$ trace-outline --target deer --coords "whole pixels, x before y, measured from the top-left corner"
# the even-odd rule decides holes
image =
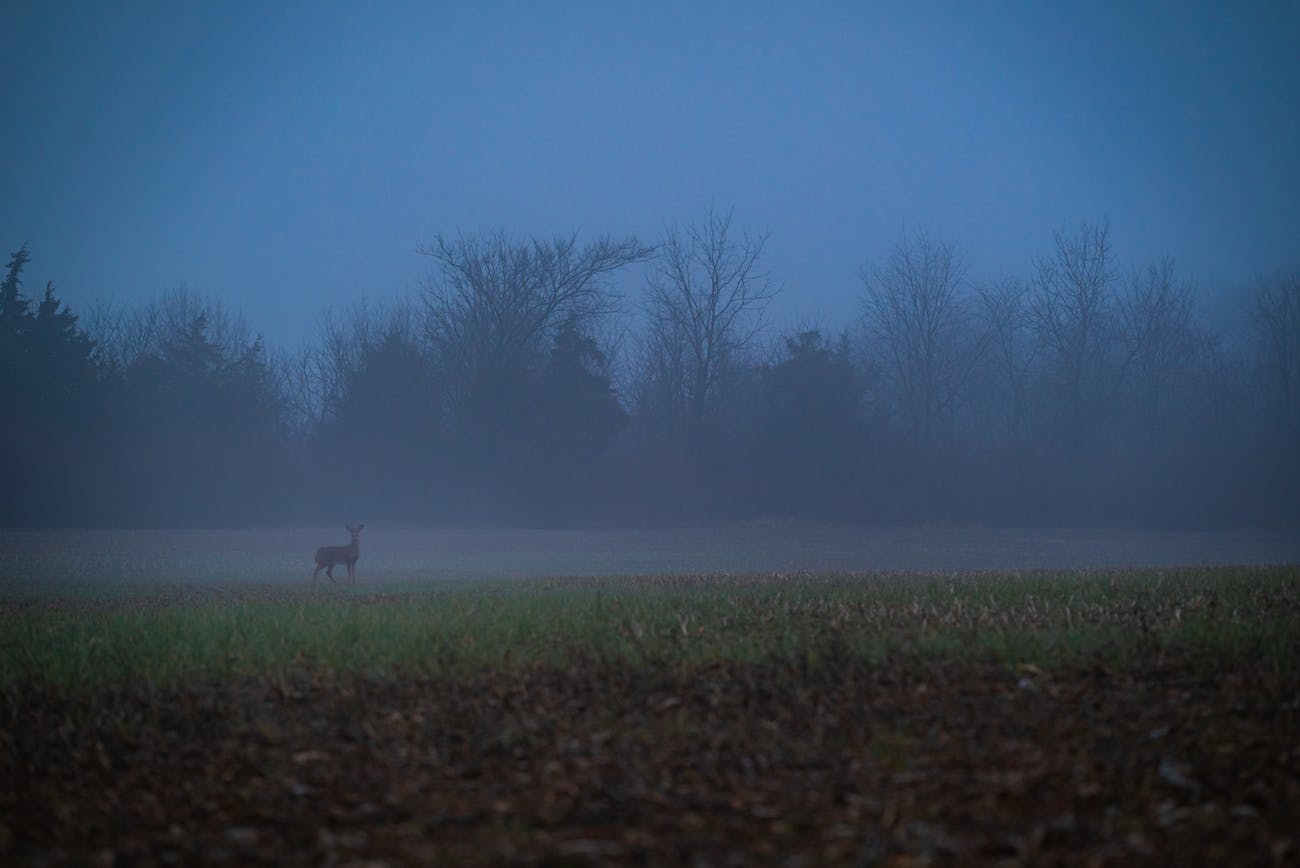
[[[346,528],[351,536],[350,544],[343,546],[322,546],[317,549],[315,555],[315,570],[312,577],[312,584],[315,585],[318,574],[324,569],[331,582],[335,581],[332,572],[334,566],[340,563],[346,565],[349,583],[355,583],[355,566],[359,556],[359,536],[364,528],[364,524],[360,524],[355,527],[347,524]]]

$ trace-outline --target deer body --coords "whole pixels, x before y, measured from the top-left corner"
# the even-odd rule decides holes
[[[312,577],[313,586],[319,573],[324,570],[331,581],[335,581],[332,572],[334,566],[341,563],[347,567],[349,583],[355,583],[355,566],[359,556],[359,536],[365,524],[354,527],[350,525],[346,526],[351,536],[351,542],[345,546],[323,546],[317,549],[315,556],[315,570]]]

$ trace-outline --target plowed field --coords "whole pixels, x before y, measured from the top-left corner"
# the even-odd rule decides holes
[[[22,865],[251,864],[643,864],[962,865],[1297,864],[1300,817],[1300,570],[1094,573],[1030,577],[872,576],[571,580],[474,590],[312,594],[273,588],[99,600],[19,601],[0,609],[0,862]]]
[[[187,686],[158,693],[121,692],[101,697],[91,706],[11,688],[4,700],[4,853],[20,864],[175,864],[897,864],[1293,864],[1300,795],[1296,678],[1235,673],[1209,678],[1175,665],[1124,673],[1076,669],[1025,674],[979,666],[900,671],[829,662],[816,669],[732,664],[676,672],[660,667],[528,669],[452,681],[412,677]]]

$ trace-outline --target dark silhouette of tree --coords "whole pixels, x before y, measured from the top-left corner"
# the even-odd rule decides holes
[[[11,326],[30,314],[29,303],[20,293],[22,271],[30,260],[30,255],[26,243],[12,254],[7,267],[5,280],[0,285],[0,317],[6,324]]]
[[[847,339],[834,346],[817,330],[807,330],[786,338],[780,359],[763,368],[751,441],[751,477],[759,482],[759,509],[768,515],[810,518],[843,518],[857,513],[863,502],[864,460],[871,446],[865,421],[862,389],[853,365]]]
[[[1033,422],[1034,392],[1041,347],[1034,333],[1029,302],[1029,289],[1021,279],[1010,277],[978,288],[982,332],[985,337],[985,349],[980,370],[971,373],[984,375],[984,383],[973,382],[973,392],[982,394],[982,411],[991,424],[986,436],[989,442],[1001,442],[1013,447],[1022,447],[1029,442]]]
[[[537,391],[557,339],[567,327],[586,335],[598,332],[603,321],[615,312],[618,300],[606,281],[613,272],[646,258],[652,251],[632,238],[618,240],[602,237],[584,247],[574,237],[517,242],[497,233],[484,236],[439,237],[419,251],[433,260],[439,269],[424,291],[426,340],[445,396],[451,443],[466,515],[518,515],[529,508],[526,499],[536,447],[546,436],[538,431]]]
[[[1061,230],[1054,233],[1055,252],[1039,261],[1030,304],[1035,330],[1045,351],[1044,364],[1048,395],[1061,414],[1057,427],[1071,445],[1078,446],[1093,427],[1099,424],[1119,390],[1124,373],[1119,329],[1113,255],[1110,248],[1108,223],[1084,224],[1072,235]]]
[[[1213,341],[1198,321],[1194,294],[1190,286],[1177,280],[1171,259],[1133,272],[1126,292],[1118,301],[1118,322],[1124,344],[1127,388],[1133,403],[1132,413],[1148,446],[1155,447],[1170,434],[1170,426],[1180,426],[1187,420],[1177,418],[1186,407],[1186,391],[1195,384],[1200,370],[1213,348]]]
[[[441,484],[446,465],[443,415],[438,387],[426,357],[411,332],[395,327],[376,341],[363,341],[355,367],[344,372],[339,392],[320,427],[316,466],[311,469],[311,487],[318,503],[347,503],[349,511],[389,519],[431,519],[445,507],[446,492]]]
[[[681,520],[698,521],[732,512],[740,490],[735,483],[743,462],[739,456],[758,369],[751,357],[763,325],[764,310],[778,289],[761,265],[766,236],[746,234],[734,228],[733,212],[710,209],[698,223],[668,229],[651,268],[641,306],[646,325],[638,337],[630,395],[633,414],[626,484],[645,494],[651,512],[676,513]]]
[[[11,421],[0,429],[0,521],[5,524],[222,525],[380,516],[386,521],[563,524],[658,521],[677,523],[763,517],[902,522],[959,521],[1202,527],[1296,521],[1300,502],[1300,278],[1285,272],[1233,298],[1241,325],[1210,319],[1168,261],[1136,270],[1120,282],[1105,223],[1054,234],[1055,246],[1028,282],[1013,278],[972,288],[954,248],[915,234],[895,245],[888,260],[864,271],[864,327],[834,342],[816,328],[789,333],[763,362],[757,340],[774,284],[760,267],[765,238],[736,233],[730,215],[711,211],[699,224],[669,231],[647,279],[641,335],[627,369],[610,362],[610,334],[631,333],[608,277],[651,253],[633,240],[514,242],[500,234],[439,240],[424,250],[439,269],[421,297],[325,315],[317,338],[296,352],[273,355],[241,319],[213,300],[180,290],[123,313],[104,307],[79,320],[47,282],[43,292],[25,292],[28,247],[13,252],[0,279],[0,395]]]
[[[242,524],[266,519],[286,480],[282,432],[282,406],[261,337],[252,337],[241,319],[230,314],[218,303],[178,290],[136,312],[117,332],[140,338],[112,353],[122,367],[112,431],[119,454],[117,488],[126,505],[125,515],[132,521],[160,525]]]
[[[669,228],[648,281],[644,309],[649,322],[643,348],[643,396],[656,402],[652,410],[678,428],[690,447],[703,459],[716,432],[711,429],[724,401],[728,378],[746,362],[744,355],[761,329],[763,311],[777,289],[760,264],[767,236],[735,233],[732,210],[720,213],[711,208],[701,222],[682,228]]]
[[[549,523],[558,523],[595,515],[603,458],[612,440],[626,424],[626,415],[611,385],[607,359],[593,338],[583,335],[575,324],[567,324],[557,333],[545,366],[535,375],[516,369],[500,370],[463,398],[456,427],[452,430],[454,452],[463,471],[457,483],[464,494],[463,509],[466,517]]]
[[[1280,436],[1289,440],[1292,447],[1300,441],[1300,271],[1280,272],[1271,279],[1261,281],[1256,287],[1249,312],[1257,347],[1259,375],[1270,409],[1270,423]]]
[[[10,257],[4,282],[0,286],[0,387],[0,400],[7,409],[11,423],[0,427],[0,490],[3,494],[5,519],[11,523],[23,521],[29,517],[27,501],[37,486],[27,454],[38,438],[31,414],[37,409],[31,399],[32,378],[36,373],[29,354],[29,343],[32,317],[27,299],[21,295],[21,274],[30,257],[26,244]]]
[[[870,345],[866,351],[876,356],[883,379],[912,442],[928,460],[938,435],[951,433],[956,406],[984,344],[973,327],[963,262],[954,247],[921,234],[899,240],[883,264],[862,269],[861,277],[866,289],[864,301],[866,325]]]
[[[468,393],[481,392],[484,384],[512,376],[517,370],[534,374],[547,359],[547,353],[558,332],[570,322],[586,332],[595,330],[600,320],[614,312],[618,301],[605,280],[611,273],[646,258],[652,252],[631,237],[619,240],[602,237],[582,248],[575,236],[515,243],[500,232],[484,236],[439,237],[419,251],[436,262],[439,270],[425,289],[427,339],[436,361],[453,392],[453,401]]]
[[[0,292],[0,397],[10,420],[0,437],[0,487],[4,519],[12,523],[45,524],[89,519],[93,500],[86,495],[94,488],[103,451],[93,432],[100,408],[94,344],[79,327],[76,315],[56,297],[53,283],[46,283],[42,297],[35,304],[21,292],[22,272],[31,258],[25,245],[11,256]]]
[[[1273,514],[1289,517],[1293,521],[1300,512],[1300,417],[1300,270],[1281,272],[1256,284],[1249,311],[1255,346],[1255,383],[1263,402],[1260,437],[1262,465],[1267,468],[1261,487],[1268,500],[1278,505]]]
[[[613,440],[627,424],[627,415],[616,396],[610,380],[608,360],[593,338],[582,335],[575,324],[567,324],[557,335],[546,367],[536,382],[528,474],[533,477],[533,498],[542,517],[553,521],[595,517],[594,503],[603,460]]]

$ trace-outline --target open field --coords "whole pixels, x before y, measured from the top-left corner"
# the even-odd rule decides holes
[[[360,585],[310,591],[299,555],[320,533],[244,532],[223,552],[216,534],[7,535],[0,582],[0,862],[8,864],[1296,864],[1300,848],[1300,566],[1102,568],[1136,542],[1038,539],[1037,554],[988,552],[984,562],[904,573],[898,561],[851,572],[825,564],[863,554],[850,531],[826,531],[826,545],[784,529],[735,559],[755,571],[726,570],[727,539],[641,537],[624,552],[607,536],[608,559],[589,571],[564,568],[599,547],[586,538],[540,535],[531,560],[526,536],[393,533],[364,539]],[[1156,563],[1215,563],[1209,551],[1168,539]],[[1284,540],[1252,542],[1256,562],[1288,561]],[[960,533],[952,533],[929,557],[957,558]],[[901,561],[906,545],[868,537]],[[1084,562],[1057,562],[1070,549]]]
[[[943,528],[874,529],[778,524],[706,529],[596,530],[439,530],[368,527],[362,539],[361,584],[370,587],[512,578],[599,576],[738,574],[789,572],[996,571],[1173,566],[1300,564],[1300,531],[1214,533]],[[347,543],[343,526],[322,529],[155,531],[0,531],[0,599],[107,593],[137,586],[173,585],[195,587],[307,583],[312,571],[312,554],[318,545]]]

